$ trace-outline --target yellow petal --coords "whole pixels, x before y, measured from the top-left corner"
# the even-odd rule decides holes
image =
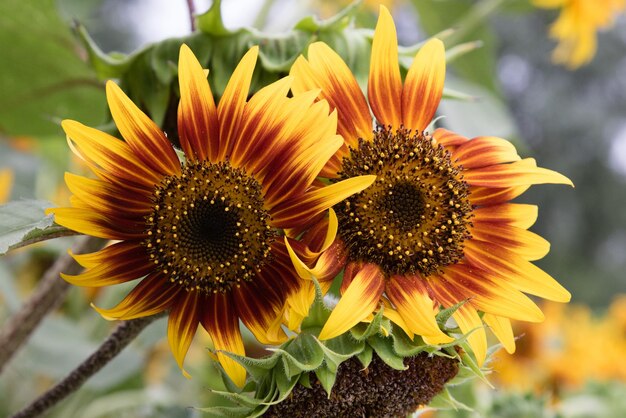
[[[319,340],[325,340],[333,338],[342,334],[363,320],[375,310],[379,302],[384,289],[384,280],[381,272],[377,266],[368,263],[355,275],[346,292],[343,293],[338,303],[331,312],[331,314],[319,335]]]
[[[370,105],[379,124],[386,126],[391,125],[397,128],[402,124],[402,110],[401,106],[402,82],[399,68],[397,36],[395,26],[391,15],[385,6],[380,6],[380,14],[373,38],[368,87],[368,96]]]
[[[513,331],[511,326],[511,322],[508,318],[487,313],[484,313],[483,320],[502,344],[507,352],[513,354],[515,351],[516,346]]]
[[[418,281],[423,279],[416,277],[393,276],[387,284],[386,292],[389,298],[405,322],[407,327],[414,333],[423,337],[426,342],[430,344],[441,344],[453,341],[453,339],[442,332],[439,327],[436,321],[436,310],[433,301],[429,296],[425,287]]]

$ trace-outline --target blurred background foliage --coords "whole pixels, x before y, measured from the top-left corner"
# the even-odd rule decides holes
[[[495,135],[514,140],[522,155],[536,158],[539,165],[562,172],[574,181],[576,189],[548,185],[532,188],[521,200],[539,205],[539,219],[533,230],[552,242],[550,255],[536,263],[571,290],[574,302],[588,306],[598,315],[605,315],[616,295],[626,292],[626,21],[622,15],[611,30],[600,33],[598,54],[590,64],[572,72],[549,61],[555,43],[547,37],[549,26],[559,12],[534,8],[528,0],[365,0],[353,10],[354,24],[348,19],[323,22],[304,18],[313,14],[327,20],[343,9],[349,2],[325,0],[225,0],[222,5],[224,32],[192,34],[185,0],[3,0],[0,4],[0,160],[1,182],[12,200],[32,198],[47,199],[58,205],[67,203],[69,195],[62,181],[64,171],[80,172],[80,162],[71,157],[58,122],[66,118],[112,130],[104,96],[104,78],[115,75],[130,95],[172,134],[171,115],[176,105],[175,60],[180,40],[158,42],[177,36],[196,46],[218,79],[212,80],[219,95],[230,69],[249,45],[259,42],[266,53],[257,75],[257,84],[280,77],[289,67],[290,60],[313,39],[323,39],[335,46],[364,81],[367,73],[370,35],[381,2],[392,10],[402,45],[412,45],[451,27],[456,31],[444,34],[447,48],[468,41],[480,40],[483,47],[455,59],[449,66],[446,87],[472,96],[471,100],[444,100],[440,108],[441,125],[468,136]],[[192,417],[200,414],[184,406],[204,406],[218,402],[206,388],[219,383],[202,347],[211,344],[195,344],[188,361],[194,380],[188,383],[179,373],[162,338],[165,325],[163,320],[147,329],[133,345],[51,415],[57,417]],[[90,302],[109,307],[124,294],[123,286],[104,290],[72,289],[59,315],[49,318],[0,377],[0,417],[16,410],[69,371],[102,341],[112,327],[89,307]],[[65,238],[13,253],[0,259],[0,322],[17,309],[32,290],[41,274],[72,241]],[[548,382],[534,382],[515,390],[531,390],[536,383],[544,389],[541,396],[514,395],[471,387],[465,397],[493,416],[515,416],[527,407],[529,418],[555,401]],[[589,379],[606,382],[607,376],[582,376],[583,384],[567,387],[567,393],[600,394],[623,403],[619,385],[586,383]],[[613,331],[600,327],[586,334],[576,333],[569,337],[593,345],[595,336]],[[195,1],[196,12],[203,13],[211,6],[208,0]],[[614,330],[616,337],[626,338],[626,327]],[[539,347],[565,346],[548,339]],[[86,32],[101,51],[90,50]],[[202,37],[214,39],[215,48],[208,48]],[[516,415],[505,411],[512,405],[519,405]],[[534,325],[518,332],[532,335]],[[298,24],[299,31],[283,34]],[[624,382],[626,375],[609,377]],[[584,362],[587,351],[574,361]],[[230,36],[238,42],[223,41]],[[557,324],[555,330],[568,328]]]

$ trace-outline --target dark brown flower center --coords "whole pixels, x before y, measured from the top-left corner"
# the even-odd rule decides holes
[[[337,210],[340,236],[347,245],[351,260],[378,264],[387,275],[420,273],[424,277],[436,272],[443,267],[458,262],[463,256],[463,242],[470,237],[468,227],[473,210],[468,198],[469,186],[462,180],[461,169],[451,161],[449,152],[429,135],[422,133],[415,133],[403,128],[395,130],[380,127],[375,131],[373,141],[360,140],[358,149],[352,149],[350,157],[344,159],[340,179],[366,174],[377,174],[377,181],[365,190],[348,198]]]
[[[247,175],[244,170],[232,167],[226,162],[215,164],[202,162],[185,164],[181,176],[167,176],[156,188],[153,196],[154,206],[152,214],[146,220],[147,237],[145,244],[150,257],[158,270],[175,282],[189,290],[200,290],[208,293],[225,292],[245,281],[252,280],[256,270],[260,269],[270,256],[270,246],[278,233],[269,225],[270,217],[264,208],[261,186],[255,179]]]

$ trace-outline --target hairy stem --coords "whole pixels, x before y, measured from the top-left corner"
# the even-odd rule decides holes
[[[121,322],[116,329],[101,345],[98,349],[61,381],[52,388],[40,396],[29,405],[12,416],[12,418],[30,418],[37,417],[80,388],[86,380],[95,374],[114,358],[133,340],[137,337],[144,328],[158,318],[166,313],[157,315]]]
[[[69,284],[60,278],[60,273],[77,274],[83,269],[77,264],[69,254],[64,254],[46,271],[35,291],[16,313],[9,318],[0,330],[0,372],[18,350],[29,338],[45,316],[61,304],[69,288]],[[73,247],[74,253],[92,252],[102,247],[104,242],[101,238],[85,237],[80,238]]]

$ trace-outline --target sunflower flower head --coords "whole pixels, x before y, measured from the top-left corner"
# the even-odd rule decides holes
[[[116,241],[97,253],[73,255],[86,270],[77,276],[63,275],[64,279],[76,285],[98,287],[139,280],[133,289],[118,305],[110,309],[96,308],[106,319],[133,319],[169,310],[168,341],[180,368],[199,325],[208,331],[226,374],[241,387],[245,380],[245,369],[222,352],[245,354],[239,326],[240,319],[262,344],[279,344],[287,338],[281,326],[286,295],[298,286],[299,278],[289,257],[287,242],[299,256],[313,262],[335,237],[336,225],[323,219],[328,208],[371,184],[374,176],[357,177],[328,186],[314,182],[320,171],[342,145],[342,138],[336,134],[337,116],[324,101],[317,101],[315,90],[292,99],[286,96],[294,79],[287,77],[265,87],[247,99],[259,48],[251,48],[237,66],[217,106],[203,69],[189,48],[181,46],[178,70],[181,96],[178,112],[178,132],[185,159],[182,164],[164,132],[112,82],[107,83],[107,100],[116,125],[124,141],[69,119],[62,123],[72,150],[88,164],[96,178],[66,174],[66,183],[73,194],[70,207],[52,209],[57,223],[79,232]],[[300,233],[308,231],[319,240],[301,243],[285,235],[285,230]]]
[[[486,136],[470,139],[444,129],[427,132],[442,97],[445,74],[445,54],[443,42],[432,38],[419,50],[403,81],[398,64],[398,47],[395,26],[388,10],[382,6],[373,41],[366,98],[348,67],[338,55],[321,41],[309,46],[307,58],[301,57],[292,66],[295,96],[314,88],[321,89],[322,95],[338,113],[338,131],[346,141],[321,172],[333,181],[343,181],[354,176],[373,174],[377,178],[372,186],[348,198],[336,207],[339,227],[337,245],[348,255],[340,289],[341,297],[320,333],[320,340],[332,339],[379,311],[411,337],[419,334],[425,342],[436,345],[450,343],[453,339],[441,329],[435,318],[441,308],[460,307],[452,314],[461,332],[465,334],[479,364],[485,360],[487,349],[485,323],[511,353],[516,349],[510,319],[537,322],[543,320],[543,313],[525,293],[563,302],[570,300],[570,294],[550,276],[531,263],[547,254],[550,246],[544,239],[527,230],[537,218],[537,206],[509,202],[534,184],[553,183],[572,185],[571,181],[559,173],[538,167],[534,159],[522,159],[512,144],[504,139]],[[376,118],[376,128],[372,130],[370,108]]]
[[[611,26],[616,16],[626,8],[626,2],[622,0],[533,0],[533,4],[538,7],[551,9],[560,8],[560,13],[557,19],[550,28],[550,36],[559,42],[551,57],[555,63],[564,65],[570,69],[575,69],[591,61],[596,52],[597,46],[597,31]]]

